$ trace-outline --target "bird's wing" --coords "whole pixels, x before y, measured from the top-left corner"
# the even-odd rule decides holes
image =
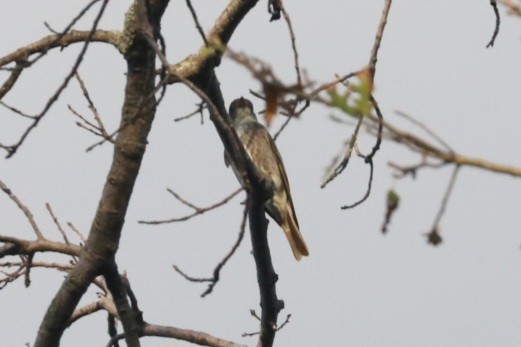
[[[272,181],[276,187],[280,187],[286,191],[286,195],[292,211],[291,211],[298,228],[298,222],[296,218],[295,211],[291,197],[289,183],[281,156],[274,141],[265,127],[258,123],[253,124],[246,130],[240,132],[239,136],[250,158],[255,165],[260,174],[265,177],[268,181]],[[281,215],[277,215],[277,211],[267,210],[271,216],[279,225],[282,221]]]
[[[286,192],[287,199],[291,207],[291,212],[298,229],[300,227],[296,215],[295,210],[292,199],[289,183],[283,162],[279,151],[274,141],[268,133],[268,140],[272,151],[276,157],[279,171],[281,176],[284,189]]]

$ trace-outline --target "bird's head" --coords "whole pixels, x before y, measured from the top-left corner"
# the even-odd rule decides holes
[[[252,102],[242,97],[235,100],[230,104],[229,113],[231,119],[234,124],[238,124],[247,121],[257,121],[257,119],[254,112]]]

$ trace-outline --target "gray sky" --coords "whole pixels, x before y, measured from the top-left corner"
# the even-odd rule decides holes
[[[364,194],[369,170],[359,159],[351,162],[347,170],[324,190],[319,187],[326,166],[353,129],[330,121],[327,109],[313,105],[300,120],[293,121],[277,142],[285,162],[302,231],[312,256],[296,263],[280,228],[270,222],[270,244],[279,282],[276,290],[287,306],[278,319],[292,313],[291,323],[276,335],[277,346],[517,346],[521,345],[520,215],[521,180],[463,167],[440,227],[444,242],[438,249],[426,245],[424,234],[430,229],[452,170],[421,171],[417,179],[393,180],[386,163],[414,164],[420,158],[394,144],[385,143],[376,158],[372,195],[367,202],[353,210],[341,211],[339,207],[357,200]],[[221,280],[210,297],[198,298],[206,286],[188,283],[171,269],[174,263],[193,276],[207,277],[236,240],[242,208],[239,197],[224,207],[184,223],[154,227],[138,225],[136,220],[175,217],[191,212],[165,193],[167,186],[201,207],[219,200],[239,186],[231,170],[224,167],[221,144],[210,121],[201,126],[197,117],[177,124],[173,119],[193,111],[197,98],[180,86],[171,87],[158,111],[127,218],[117,258],[121,270],[126,270],[147,322],[197,330],[253,346],[257,338],[241,338],[241,333],[257,331],[257,321],[248,314],[251,307],[260,312],[255,270],[249,235],[221,274]],[[388,121],[407,126],[393,111],[397,109],[409,113],[442,136],[459,153],[521,167],[521,97],[521,33],[521,19],[502,15],[502,25],[495,47],[485,50],[495,21],[489,1],[405,1],[394,1],[380,52],[374,92]],[[87,234],[111,160],[112,148],[107,145],[86,154],[83,150],[97,140],[76,125],[67,104],[88,115],[87,106],[75,81],[12,160],[0,159],[0,177],[31,210],[48,239],[60,237],[44,207],[49,201],[62,222],[70,221]],[[285,1],[293,20],[301,61],[312,81],[323,82],[366,65],[384,1]],[[46,308],[62,282],[63,274],[48,270],[33,269],[31,288],[25,289],[21,280],[0,291],[0,330],[5,346],[21,346],[33,340]],[[38,2],[24,0],[4,5],[0,15],[3,34],[0,57],[47,34],[43,21],[60,31],[85,3],[58,0]],[[271,63],[275,72],[289,83],[294,79],[293,59],[284,22],[269,23],[264,0],[249,14],[231,40],[230,46]],[[105,122],[113,130],[119,121],[124,85],[124,61],[111,46],[92,46],[80,71]],[[24,74],[19,84],[3,101],[36,114],[65,76],[81,46],[54,51]],[[174,1],[162,19],[169,59],[172,63],[197,50],[201,43],[184,2]],[[99,313],[81,320],[64,333],[62,346],[103,346],[107,341],[105,314]],[[259,86],[245,69],[226,59],[217,71],[227,103]],[[0,196],[0,234],[34,238],[22,213],[4,196]],[[0,110],[0,143],[14,142],[26,124],[4,109]],[[403,199],[386,236],[379,234],[385,207],[385,191],[393,186]],[[204,29],[209,29],[227,1],[193,1]],[[100,28],[119,30],[129,1],[112,1]],[[188,346],[184,342],[145,338],[143,346]],[[359,143],[366,152],[374,140],[364,134]],[[95,289],[83,296],[82,305],[96,300]],[[77,27],[88,28],[92,15]],[[37,254],[36,260],[50,259],[48,255]],[[257,111],[264,106],[253,99]]]

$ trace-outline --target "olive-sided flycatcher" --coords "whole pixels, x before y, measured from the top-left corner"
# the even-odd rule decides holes
[[[273,187],[273,195],[265,204],[265,208],[268,213],[284,231],[296,259],[300,260],[302,256],[309,256],[309,251],[299,229],[299,226],[291,196],[289,184],[281,156],[274,142],[267,129],[258,122],[250,101],[242,97],[233,101],[230,106],[229,112],[233,126],[246,152],[258,173],[266,182],[268,187]],[[232,163],[236,175],[241,182],[240,176]]]

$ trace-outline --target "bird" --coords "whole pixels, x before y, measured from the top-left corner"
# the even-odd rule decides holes
[[[249,159],[262,179],[266,182],[267,187],[273,188],[273,195],[265,202],[265,210],[270,216],[283,230],[292,250],[294,257],[298,261],[304,256],[309,256],[309,250],[301,234],[300,229],[291,195],[289,183],[282,159],[274,141],[267,129],[257,120],[251,101],[242,97],[235,100],[230,104],[229,111],[232,126],[235,130],[242,145]],[[231,165],[238,180],[242,183],[240,174],[233,163],[225,153],[225,161],[227,166]]]

